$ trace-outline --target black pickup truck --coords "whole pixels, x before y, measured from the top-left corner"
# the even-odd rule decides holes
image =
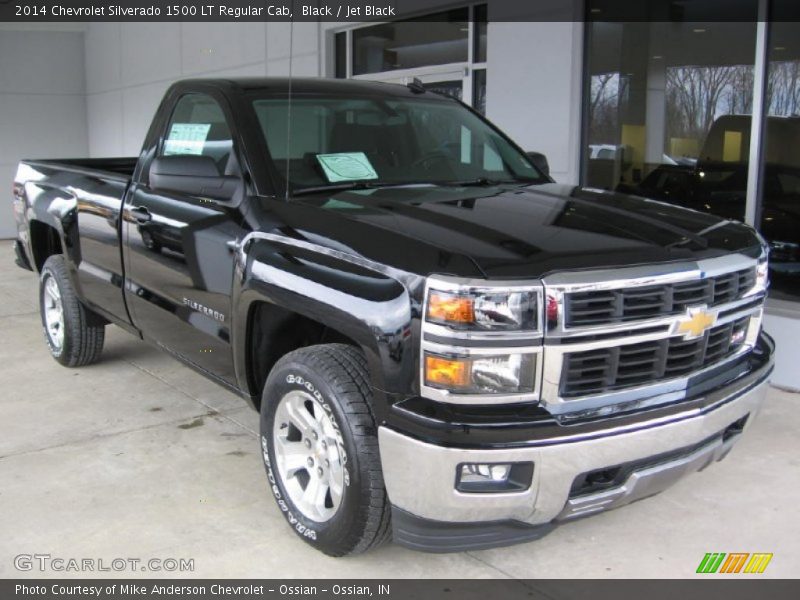
[[[678,478],[723,457],[757,414],[772,366],[773,342],[760,330],[768,269],[765,243],[755,231],[742,224],[652,200],[557,184],[527,154],[476,112],[456,101],[420,87],[336,80],[221,79],[178,82],[168,90],[136,159],[25,160],[19,166],[12,192],[18,223],[17,262],[39,273],[42,324],[50,353],[63,365],[76,368],[100,359],[105,325],[112,323],[150,342],[252,403],[261,416],[260,440],[270,492],[296,534],[328,555],[363,552],[390,538],[412,548],[444,552],[534,540],[560,522],[618,506],[662,490]]]

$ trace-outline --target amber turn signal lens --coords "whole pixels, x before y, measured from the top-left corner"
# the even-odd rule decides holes
[[[430,295],[428,301],[427,314],[428,320],[462,323],[473,323],[475,319],[474,310],[474,302],[473,298],[434,291]]]
[[[450,359],[436,356],[426,355],[425,360],[425,381],[427,385],[443,386],[449,388],[464,388],[469,386],[471,378],[470,369],[470,361],[467,359]]]

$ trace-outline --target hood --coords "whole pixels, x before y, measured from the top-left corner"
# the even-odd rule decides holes
[[[643,198],[551,183],[532,186],[509,185],[482,187],[405,186],[317,194],[288,201],[265,200],[262,206],[272,222],[275,218],[281,225],[266,228],[358,255],[400,269],[423,275],[442,273],[468,277],[515,278],[539,278],[551,272],[563,270],[608,268],[708,258],[738,251],[757,256],[761,245],[752,228],[710,215]]]

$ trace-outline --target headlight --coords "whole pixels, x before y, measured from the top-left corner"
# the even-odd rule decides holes
[[[536,358],[535,354],[515,354],[478,356],[438,355],[425,351],[424,370],[425,385],[435,388],[443,389],[459,394],[515,394],[534,392]]]
[[[499,404],[538,401],[542,367],[541,360],[543,330],[544,288],[540,281],[489,281],[478,279],[461,279],[444,275],[433,275],[427,281],[421,326],[420,385],[422,396],[438,401],[459,404]]]
[[[757,293],[768,290],[769,285],[769,257],[771,250],[771,246],[775,242],[767,242],[761,233],[756,232],[756,236],[761,246],[761,254],[758,260],[756,270],[756,277],[755,284],[749,294]]]
[[[481,331],[520,331],[537,329],[538,319],[538,305],[536,291],[496,291],[488,289],[472,289],[457,292],[431,289],[428,296],[426,318],[428,322],[444,325],[454,329]]]
[[[767,290],[769,283],[769,269],[768,260],[765,256],[757,262],[756,273],[756,279],[755,288],[758,290]]]

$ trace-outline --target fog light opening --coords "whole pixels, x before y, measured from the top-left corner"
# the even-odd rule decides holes
[[[487,493],[520,492],[529,489],[531,485],[534,467],[533,462],[524,462],[520,463],[460,463],[456,469],[456,489],[461,492],[472,493]]]

